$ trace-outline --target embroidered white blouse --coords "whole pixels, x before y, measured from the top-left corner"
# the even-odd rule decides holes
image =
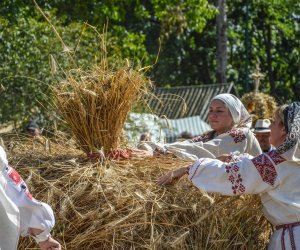
[[[300,166],[295,162],[287,161],[275,151],[265,153],[253,158],[252,156],[245,154],[238,157],[235,162],[225,163],[215,159],[202,158],[196,161],[189,170],[189,178],[196,187],[207,192],[216,192],[225,195],[260,194],[263,207],[263,212],[267,219],[275,226],[279,225],[292,223],[300,221]],[[282,240],[281,238],[284,234],[284,242],[286,249],[291,249],[290,237],[288,233],[282,234],[283,228],[275,231],[271,237],[269,245],[269,249],[281,249]],[[296,226],[293,230],[296,245],[296,249],[300,249],[300,226]]]
[[[44,230],[37,238],[41,239],[49,234],[55,223],[53,212],[50,206],[33,198],[28,189],[25,183],[16,170],[7,165],[8,164],[5,152],[0,145],[0,250],[12,250],[17,249],[18,240],[20,234],[24,236],[28,235],[28,229],[33,228]]]
[[[228,154],[232,153],[236,154],[247,153],[251,155],[256,156],[261,153],[261,149],[259,144],[254,134],[247,126],[243,128],[234,128],[227,132],[219,135],[213,139],[209,140],[209,138],[205,136],[200,136],[190,141],[177,142],[168,144],[161,144],[148,142],[144,142],[143,145],[147,144],[152,147],[149,150],[161,149],[166,152],[170,152],[174,154],[178,157],[182,159],[191,160],[196,160],[199,158],[204,157],[215,158],[223,154]]]

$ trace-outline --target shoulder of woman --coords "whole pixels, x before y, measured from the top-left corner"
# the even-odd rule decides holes
[[[286,161],[280,154],[278,154],[276,150],[271,151],[266,153],[263,153],[251,159],[251,161],[261,177],[263,181],[273,186],[274,186],[277,179],[277,178],[278,172],[277,174],[278,169],[283,169],[281,168],[277,168],[278,165]]]
[[[286,161],[276,150],[272,150],[272,151],[264,153],[261,154],[251,159],[252,163],[257,167],[261,167],[265,169],[268,167],[272,167],[272,168]]]

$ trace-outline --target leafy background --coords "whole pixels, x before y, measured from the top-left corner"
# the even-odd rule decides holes
[[[100,58],[100,43],[95,28],[100,32],[107,23],[109,55],[118,58],[130,58],[136,65],[153,66],[149,74],[156,86],[173,86],[207,84],[216,83],[216,16],[218,12],[216,8],[216,1],[196,0],[109,0],[104,1],[88,0],[65,0],[37,1],[62,37],[67,47],[63,47],[48,23],[37,10],[33,1],[25,0],[2,0],[0,4],[0,82],[6,90],[1,92],[0,115],[0,123],[12,121],[21,123],[37,117],[40,123],[46,124],[52,122],[53,112],[49,101],[50,91],[49,87],[60,78],[51,71],[51,58],[55,58],[62,70],[73,66],[68,59],[69,52],[76,60],[76,66],[86,69]],[[262,83],[261,90],[274,96],[281,103],[299,99],[300,93],[300,26],[300,3],[295,0],[260,0],[248,1],[249,29],[249,37],[245,37],[246,15],[246,1],[227,1],[227,16],[228,48],[227,82],[233,82],[241,95],[254,87],[246,85],[247,72],[246,67],[245,39],[248,39],[249,49],[249,67],[251,73],[258,62],[266,76]],[[159,54],[159,58],[156,64],[156,59]]]

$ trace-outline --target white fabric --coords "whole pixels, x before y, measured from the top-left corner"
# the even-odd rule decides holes
[[[274,232],[271,237],[269,242],[268,249],[269,250],[282,250],[281,245],[281,237],[283,228],[275,231]],[[296,250],[300,249],[300,239],[299,241],[300,235],[300,226],[297,226],[293,228],[293,232],[295,240],[294,241]],[[290,236],[287,230],[284,235],[285,246],[285,250],[292,250],[291,244],[290,241]]]
[[[228,108],[232,116],[235,126],[238,127],[242,125],[245,125],[250,128],[252,124],[252,120],[250,115],[240,100],[235,96],[231,94],[223,93],[225,94],[220,94],[214,97],[211,101],[216,100],[221,100]]]
[[[0,147],[0,192],[1,198],[0,198],[2,206],[0,208],[1,219],[0,230],[0,250],[12,250],[16,249],[18,240],[20,234],[24,236],[28,235],[28,229],[31,228],[41,229],[45,233],[49,234],[55,223],[53,212],[49,205],[36,200],[30,194],[25,183],[14,169],[8,166],[6,155],[2,147]]]
[[[294,162],[288,161],[274,151],[262,154],[254,158],[252,156],[245,154],[240,157],[239,161],[230,163],[224,163],[215,159],[202,158],[196,161],[189,170],[189,178],[196,187],[207,192],[214,192],[226,195],[260,194],[263,207],[263,212],[267,219],[274,225],[281,225],[300,221],[300,167]],[[268,249],[277,250],[281,249],[281,235],[283,229],[278,229],[271,237]],[[300,249],[300,226],[293,229],[296,245],[296,249]],[[285,234],[285,243],[286,249],[291,249],[289,234],[287,231]]]
[[[298,142],[296,145],[281,155],[284,157],[284,158],[290,161],[296,162],[300,167],[300,145]]]
[[[10,250],[17,249],[17,247],[19,236],[19,213],[17,207],[9,200],[11,199],[7,199],[5,192],[2,186],[3,185],[0,185],[0,249],[3,250]],[[2,179],[3,177],[0,173],[0,178]],[[3,180],[0,180],[1,184],[2,183]]]
[[[179,142],[168,145],[166,145],[166,149],[181,158],[189,160],[194,160],[205,157],[211,158],[215,158],[223,154],[235,153],[233,154],[247,153],[254,156],[259,155],[261,152],[260,146],[254,134],[250,130],[249,128],[237,128],[239,129],[234,129],[226,133],[224,133],[209,141],[205,142],[186,143],[182,144]]]
[[[35,240],[38,244],[39,243],[47,240],[51,237],[50,233],[49,233],[45,231],[41,232],[40,234],[33,236],[32,236]]]
[[[204,142],[203,141],[195,142],[186,141],[182,142],[177,142],[169,144],[162,144],[145,142],[140,145],[140,148],[147,150],[158,148],[161,148],[168,152],[175,154],[178,158],[189,160],[196,160],[202,157],[215,158],[223,154],[238,153],[247,153],[254,156],[259,155],[261,152],[260,146],[255,136],[247,126],[243,128],[235,128],[228,132],[222,134],[211,140]]]
[[[0,184],[1,182],[0,189],[0,250],[9,250],[17,248],[18,241],[19,235],[18,237],[19,229],[19,213],[17,208],[13,202],[9,199],[8,199],[4,189],[3,183],[5,183],[5,179],[2,173],[5,168],[7,161],[5,152],[0,145]]]

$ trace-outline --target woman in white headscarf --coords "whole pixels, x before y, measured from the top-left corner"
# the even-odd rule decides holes
[[[207,157],[214,158],[220,155],[232,153],[232,154],[247,153],[255,156],[260,154],[261,150],[258,142],[254,135],[250,129],[252,121],[251,117],[242,103],[235,95],[225,93],[215,96],[210,103],[208,115],[208,120],[212,129],[212,130],[189,141],[170,143],[172,144],[162,144],[147,142],[140,144],[139,148],[146,149],[147,147],[155,153],[165,154],[169,152],[174,154],[180,158],[190,160],[195,160],[201,157]]]
[[[31,235],[39,245],[42,250],[60,250],[61,248],[59,243],[51,237],[50,232],[53,227],[55,222],[53,212],[50,206],[33,198],[28,189],[25,183],[16,170],[10,167],[7,160],[5,152],[0,145],[0,250],[16,250],[17,248],[19,237],[20,235],[24,236]]]
[[[247,154],[236,156],[236,159],[219,157],[228,163],[216,159],[200,158],[192,165],[183,167],[168,173],[158,179],[158,184],[163,185],[169,184],[187,174],[190,181],[201,190],[208,192],[216,192],[225,195],[260,194],[264,215],[275,228],[275,230],[270,239],[268,249],[273,250],[300,249],[300,141],[300,102],[295,102],[291,104],[283,106],[277,109],[274,115],[274,120],[270,127],[271,129],[270,142],[277,148],[270,152],[264,153],[254,158]]]

